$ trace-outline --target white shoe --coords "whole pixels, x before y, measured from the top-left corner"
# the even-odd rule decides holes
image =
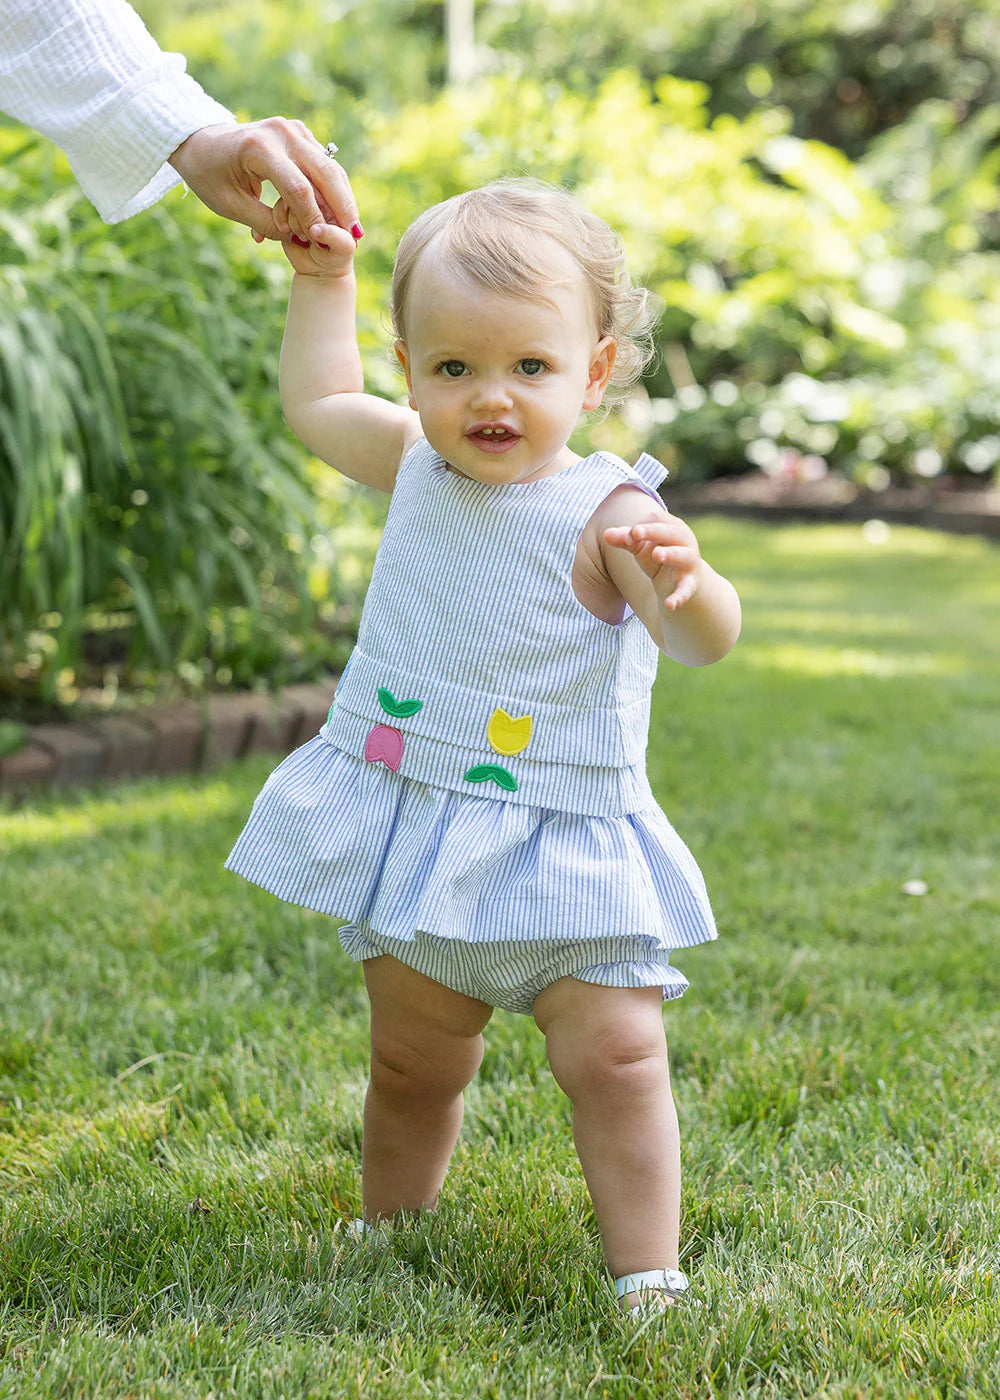
[[[363,1244],[372,1243],[385,1243],[388,1239],[388,1233],[383,1224],[374,1225],[359,1218],[351,1221],[339,1220],[334,1229],[334,1233],[346,1236]]]
[[[637,1316],[664,1311],[682,1298],[689,1287],[689,1282],[685,1274],[678,1270],[661,1269],[631,1273],[615,1279],[616,1294],[619,1302],[629,1293],[639,1293],[640,1302],[622,1310],[630,1315]]]

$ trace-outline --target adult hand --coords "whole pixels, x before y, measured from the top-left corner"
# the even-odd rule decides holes
[[[274,117],[251,123],[208,126],[194,132],[168,158],[185,182],[211,210],[225,217],[250,226],[256,240],[288,238],[290,232],[318,242],[331,242],[336,227],[361,234],[358,212],[347,174],[300,121]],[[260,200],[261,187],[266,179],[277,189],[287,209],[287,222],[278,223],[270,206]]]

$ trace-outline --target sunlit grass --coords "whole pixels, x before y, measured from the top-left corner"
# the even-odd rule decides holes
[[[929,1400],[999,1395],[996,1204],[1000,1062],[996,777],[1000,769],[1000,554],[982,542],[894,529],[876,546],[855,526],[768,529],[708,519],[697,524],[707,557],[737,580],[747,609],[742,643],[723,665],[692,671],[662,663],[654,699],[649,768],[660,801],[705,867],[723,938],[680,958],[693,990],[664,1009],[685,1146],[684,1259],[705,1306],[634,1327],[615,1316],[572,1143],[566,1102],[554,1086],[531,1021],[497,1012],[439,1213],[397,1231],[384,1250],[360,1249],[334,1230],[357,1212],[367,1030],[361,974],[342,954],[329,920],[285,906],[220,869],[270,763],[261,758],[213,775],[43,798],[0,819],[0,1397],[412,1397],[736,1397]],[[917,877],[929,887],[923,898],[902,892]]]
[[[887,678],[899,675],[932,675],[959,674],[965,671],[968,662],[963,657],[927,652],[906,656],[891,656],[882,651],[862,649],[852,646],[821,646],[790,642],[778,644],[758,644],[749,654],[747,663],[760,669],[776,669],[818,677],[842,675]]]
[[[135,830],[156,821],[179,824],[233,810],[234,800],[231,785],[227,780],[199,781],[195,787],[181,787],[170,785],[136,784],[131,788],[127,810],[123,808],[119,794],[111,791],[106,797],[95,797],[81,805],[60,806],[54,809],[36,806],[25,806],[0,816],[0,837],[5,849],[11,850],[43,843],[52,843],[128,829]]]
[[[832,608],[820,609],[797,608],[788,606],[777,608],[755,606],[752,614],[755,636],[808,633],[850,638],[876,638],[913,636],[914,619],[904,613],[895,616],[877,613],[839,612]]]

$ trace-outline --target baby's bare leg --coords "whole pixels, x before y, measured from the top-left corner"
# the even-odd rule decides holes
[[[488,1004],[448,988],[388,955],[366,960],[363,965],[371,1007],[371,1075],[365,1102],[362,1160],[364,1219],[388,1218],[400,1210],[417,1210],[435,1205],[462,1121],[464,1088],[476,1074],[484,1051],[482,1032],[494,1009]]]
[[[548,1057],[556,1080],[572,1102],[575,1142],[602,1236],[606,1258],[613,1275],[678,1267],[680,1192],[680,1157],[677,1118],[670,1087],[660,988],[610,988],[565,977],[543,990],[534,1005],[534,1018],[546,1037]],[[627,1294],[625,1302],[639,1301]]]

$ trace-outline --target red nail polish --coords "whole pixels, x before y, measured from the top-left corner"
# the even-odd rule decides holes
[[[291,234],[291,241],[301,247],[308,248],[311,244],[307,241],[302,239],[295,234]]]
[[[360,223],[356,222],[351,227],[350,232],[357,243],[363,237],[364,231]]]

